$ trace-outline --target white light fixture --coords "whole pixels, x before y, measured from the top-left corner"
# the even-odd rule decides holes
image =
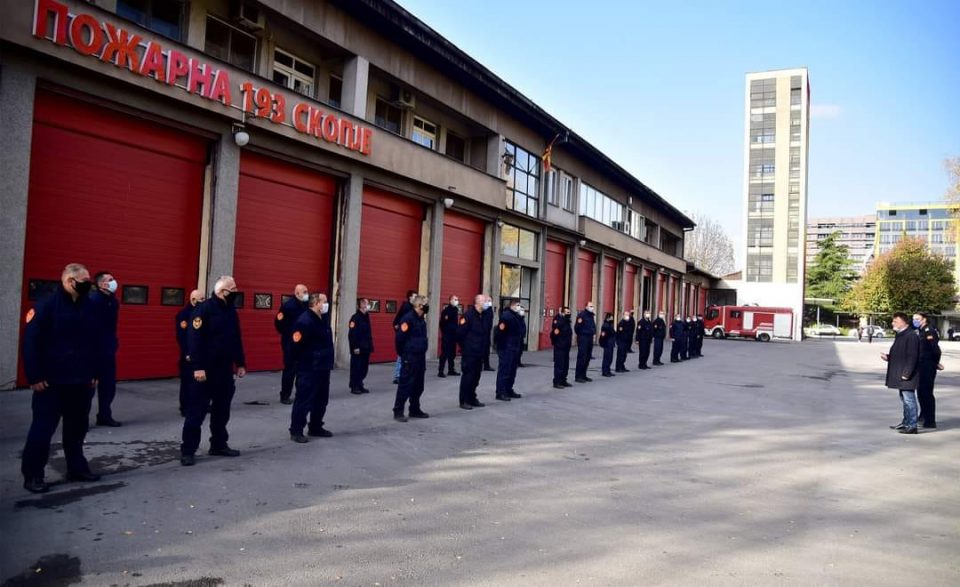
[[[625,261],[628,263],[630,263],[632,261],[632,257],[627,257]]]
[[[236,124],[238,125],[234,125],[233,130],[234,140],[238,147],[242,147],[248,144],[250,140],[250,136],[248,132],[245,131],[243,125]]]
[[[443,203],[444,207],[448,209],[452,207],[454,203],[453,197],[452,199],[448,197],[443,199]]]
[[[504,222],[501,220],[499,218],[496,222],[497,226],[500,228],[502,228],[504,226]]]
[[[583,239],[579,241],[579,244],[581,247],[586,245],[586,240],[583,240]]]

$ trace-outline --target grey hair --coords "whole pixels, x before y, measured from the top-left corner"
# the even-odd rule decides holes
[[[226,288],[227,284],[233,282],[235,285],[235,280],[232,276],[228,275],[224,275],[219,277],[215,283],[214,288],[214,293],[221,291],[221,289]]]
[[[414,306],[421,304],[426,305],[428,302],[428,298],[425,296],[421,295],[417,295],[412,302]]]
[[[79,263],[70,263],[64,267],[61,277],[75,277],[84,272],[88,269],[83,265]]]

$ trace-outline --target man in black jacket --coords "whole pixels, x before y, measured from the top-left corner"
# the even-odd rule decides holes
[[[927,313],[919,312],[913,315],[913,325],[916,330],[920,340],[918,364],[918,378],[917,397],[919,405],[919,423],[922,428],[933,429],[937,428],[936,419],[934,389],[934,385],[938,369],[943,367],[939,364],[941,357],[941,350],[939,344],[939,332],[929,324]]]
[[[455,362],[457,351],[457,333],[459,322],[459,297],[454,295],[450,297],[448,305],[441,312],[439,327],[441,338],[441,354],[439,360],[438,377],[455,376],[461,375],[455,370]],[[444,371],[445,364],[448,368],[446,375]]]
[[[350,376],[349,385],[351,394],[358,394],[369,393],[368,389],[364,387],[364,380],[368,373],[370,355],[373,351],[372,333],[369,316],[369,300],[364,298],[359,301],[358,310],[351,318],[348,325],[348,336],[350,351]]]
[[[490,339],[494,321],[494,314],[492,298],[489,296],[485,296],[485,300],[483,306],[482,321],[486,334],[487,342],[483,358],[483,371],[494,371],[490,364],[490,358],[491,350]]]
[[[299,443],[307,443],[307,438],[303,435],[304,427],[308,427],[308,435],[314,437],[332,437],[332,433],[323,427],[326,410],[329,398],[330,374],[334,364],[334,350],[332,332],[329,320],[329,305],[325,294],[313,294],[308,299],[308,310],[302,313],[291,328],[291,344],[297,372],[296,389],[296,396],[292,407],[290,433],[292,441]],[[306,422],[309,413],[309,426]]]
[[[413,301],[418,294],[415,290],[407,290],[407,299],[403,302],[395,315],[392,323],[395,333],[399,330],[400,321],[410,312],[413,310]],[[393,384],[398,385],[401,372],[402,358],[398,355],[394,368]]]
[[[462,409],[470,410],[476,407],[484,407],[477,397],[476,390],[479,384],[483,367],[483,359],[489,348],[489,332],[484,325],[483,318],[484,305],[486,297],[479,293],[474,299],[474,305],[466,308],[463,316],[459,320],[457,338],[462,350],[462,373],[459,390],[459,404]]]
[[[574,331],[577,336],[578,351],[575,370],[575,382],[580,383],[589,382],[593,380],[587,376],[587,372],[592,355],[593,344],[597,329],[594,315],[595,309],[593,302],[589,301],[585,306],[585,309],[578,314],[574,327]]]
[[[287,405],[292,403],[290,398],[293,390],[296,373],[295,362],[291,340],[292,326],[301,315],[306,311],[309,298],[309,290],[305,284],[296,284],[294,294],[282,304],[275,318],[275,328],[279,335],[283,360],[283,369],[281,379],[280,402]]]
[[[626,357],[632,345],[633,330],[634,326],[629,311],[624,311],[622,318],[617,325],[616,338],[616,356],[615,373],[624,373],[629,372],[625,365]]]
[[[500,320],[494,333],[494,339],[497,347],[498,357],[498,365],[496,381],[496,399],[503,401],[509,401],[523,397],[514,391],[514,387],[519,360],[519,355],[526,333],[526,328],[522,318],[524,311],[518,300],[514,299],[509,301],[509,306],[501,311]]]
[[[651,345],[653,338],[653,323],[651,320],[651,312],[645,311],[642,318],[638,323],[637,328],[636,339],[638,343],[638,368],[642,370],[649,369],[647,362],[649,360]]]
[[[568,383],[569,359],[573,334],[571,322],[571,311],[569,307],[563,306],[553,320],[550,338],[553,346],[554,373],[553,380],[553,388],[560,389],[573,386]]]
[[[657,318],[653,323],[653,360],[652,364],[655,366],[663,365],[661,359],[663,352],[664,341],[667,329],[665,319],[665,313],[660,311]]]
[[[903,417],[901,423],[890,427],[902,434],[917,434],[917,405],[916,392],[918,381],[919,338],[909,326],[906,314],[898,312],[893,315],[892,322],[896,335],[889,352],[881,354],[881,359],[887,362],[886,387],[893,389],[898,389],[903,407]]]
[[[112,417],[112,403],[116,395],[116,355],[119,347],[118,336],[118,323],[119,305],[115,293],[118,288],[117,281],[110,271],[102,271],[93,276],[94,288],[90,295],[90,307],[97,318],[98,326],[97,335],[100,339],[98,346],[101,350],[101,375],[97,387],[98,409],[96,420],[98,426],[118,427],[122,425]]]
[[[429,418],[428,414],[422,410],[420,401],[424,388],[424,377],[426,366],[426,355],[428,344],[425,316],[429,310],[426,296],[413,295],[411,304],[413,308],[398,323],[395,338],[396,350],[401,361],[401,368],[393,412],[395,420],[405,422],[409,419],[403,413],[409,400],[409,418]]]
[[[180,354],[179,365],[180,382],[179,393],[179,409],[181,417],[185,417],[186,409],[187,393],[193,379],[193,373],[188,360],[187,341],[192,314],[196,306],[204,300],[202,291],[198,290],[192,290],[188,304],[177,313],[175,318],[176,328],[176,337]]]

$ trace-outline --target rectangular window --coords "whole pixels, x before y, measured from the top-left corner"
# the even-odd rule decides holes
[[[336,108],[341,108],[342,92],[342,79],[337,76],[331,75],[329,79],[328,90],[328,104]]]
[[[132,21],[147,29],[166,37],[178,41],[182,41],[183,3],[179,1],[163,0],[117,0],[116,11],[118,16]]]
[[[537,233],[508,224],[505,224],[501,229],[501,255],[534,261],[538,260],[538,237]]]
[[[374,124],[381,128],[398,135],[401,133],[403,113],[400,109],[387,101],[378,97],[376,100]]]
[[[504,167],[507,178],[506,195],[506,207],[532,217],[538,217],[539,210],[540,157],[508,141],[505,141],[505,152],[503,158]]]
[[[315,73],[315,67],[291,54],[279,49],[275,49],[273,72],[273,81],[277,84],[309,97],[313,97]]]
[[[256,63],[257,43],[256,37],[233,27],[218,19],[208,15],[206,25],[205,52],[215,57],[247,71],[254,72]]]
[[[558,178],[558,174],[557,170],[553,169],[545,174],[545,190],[547,197],[547,203],[550,205],[555,207],[559,205],[559,196],[558,192],[559,188],[557,178]]]
[[[438,129],[435,124],[419,116],[415,116],[413,125],[412,140],[417,143],[432,150],[435,148],[437,141]]]
[[[750,90],[751,108],[757,108],[772,107],[776,106],[776,78],[761,80],[752,80]]]
[[[448,130],[446,137],[445,154],[462,162],[466,162],[466,143],[464,139]]]

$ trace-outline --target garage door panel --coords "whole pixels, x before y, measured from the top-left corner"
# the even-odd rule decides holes
[[[578,267],[577,300],[578,307],[574,311],[578,311],[584,307],[588,301],[593,301],[593,285],[595,270],[596,254],[590,251],[580,250],[578,257]]]
[[[553,319],[559,308],[564,302],[564,292],[566,280],[566,267],[567,245],[548,239],[546,249],[546,256],[544,286],[544,307],[546,311],[540,333],[539,348],[544,349],[553,348],[550,339],[550,334]]]
[[[637,267],[629,264],[627,264],[624,271],[625,287],[625,297],[623,305],[626,310],[635,310],[636,306],[635,296],[637,279]]]
[[[603,312],[615,312],[616,294],[616,275],[618,267],[618,262],[613,259],[605,258],[603,265],[603,279],[604,287]]]

